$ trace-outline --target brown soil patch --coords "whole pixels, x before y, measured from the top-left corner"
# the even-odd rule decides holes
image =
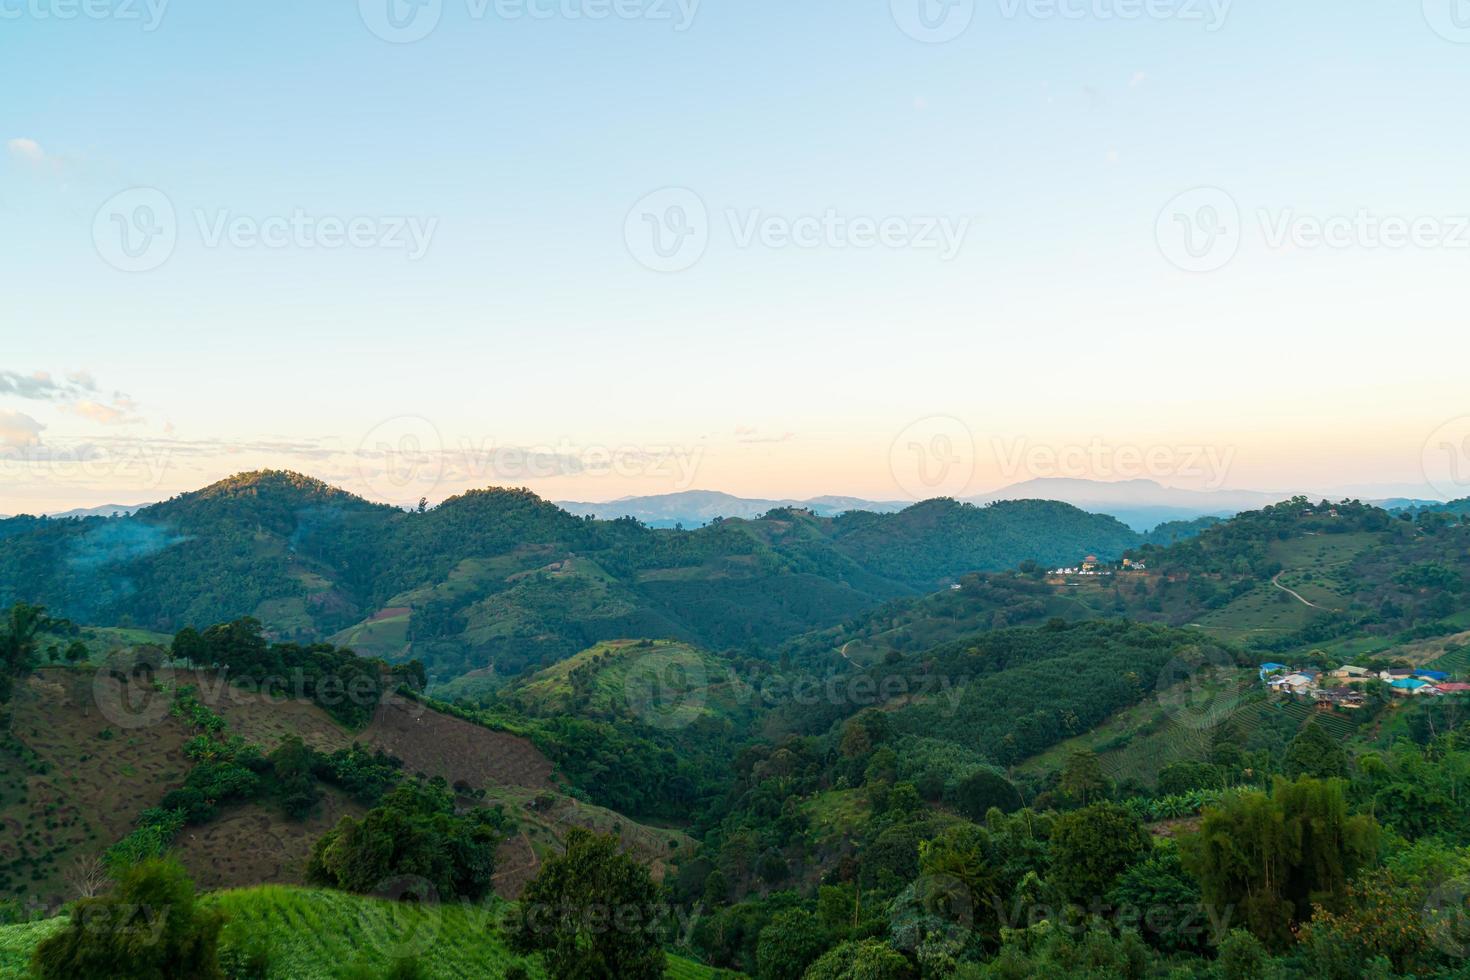
[[[25,862],[11,869],[0,893],[50,903],[74,897],[63,879],[75,859],[96,857],[132,830],[140,812],[156,804],[166,791],[181,784],[191,764],[181,751],[189,733],[159,705],[161,697],[145,681],[127,684],[87,671],[45,668],[18,685],[12,700],[11,736],[34,755],[44,772],[36,772],[16,751],[0,747],[0,822],[6,830],[0,838],[0,860]]]
[[[1154,837],[1165,838],[1176,838],[1182,835],[1194,833],[1200,829],[1203,818],[1199,814],[1191,816],[1167,820],[1148,825],[1148,830]]]
[[[199,827],[186,827],[174,842],[174,850],[201,889],[231,888],[260,884],[304,884],[307,861],[314,843],[346,814],[359,817],[366,811],[338,790],[328,788],[313,814],[302,822],[289,821],[269,805],[253,803],[227,809],[211,822]]]
[[[516,899],[540,869],[541,860],[531,841],[524,832],[505,840],[497,851],[496,860],[497,871],[494,877],[494,888],[497,895],[508,900]]]
[[[380,748],[404,761],[406,772],[442,776],[453,785],[461,783],[477,789],[503,785],[534,788],[550,787],[553,764],[528,739],[490,729],[427,709],[421,705],[395,697],[379,705],[374,719],[358,738],[366,748]]]
[[[289,735],[299,736],[307,744],[320,751],[329,752],[349,746],[353,736],[313,702],[304,698],[265,695],[252,690],[223,683],[216,674],[200,671],[167,671],[174,684],[195,686],[197,698],[225,719],[228,732],[260,746],[268,752],[277,746]]]

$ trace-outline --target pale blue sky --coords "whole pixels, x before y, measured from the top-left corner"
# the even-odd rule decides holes
[[[153,31],[145,0],[91,0],[119,17],[56,19],[74,0],[0,0],[0,143],[1,372],[91,373],[97,386],[29,398],[0,384],[0,513],[157,498],[248,466],[291,466],[385,497],[439,496],[481,482],[527,483],[550,496],[595,499],[697,486],[758,495],[924,495],[892,465],[892,444],[917,419],[956,418],[976,442],[963,489],[977,491],[1034,475],[1147,475],[1184,486],[1201,482],[1193,472],[1016,473],[996,464],[992,440],[1230,449],[1229,486],[1283,488],[1425,483],[1423,447],[1469,409],[1463,378],[1464,286],[1470,266],[1467,181],[1470,33],[1442,19],[1450,0],[1367,5],[1163,2],[1164,18],[1107,19],[1138,0],[1069,0],[1070,19],[1042,0],[977,2],[968,31],[942,45],[907,37],[886,0],[703,0],[685,31],[664,19],[473,16],[478,0],[443,0],[437,27],[417,43],[387,43],[368,29],[378,2],[167,3]],[[698,457],[693,476],[638,469],[548,475],[451,463],[386,490],[360,449],[382,422],[389,429],[463,458],[466,446],[547,447],[572,460],[607,449]],[[937,221],[968,230],[952,260],[924,248],[741,247],[737,227],[754,216],[785,224],[830,210],[849,222],[904,217],[912,234]],[[640,265],[624,231],[630,211],[652,191],[689,188],[708,211],[709,247],[691,268],[661,274]],[[209,246],[209,227],[235,218],[252,228],[298,211],[314,219],[369,218],[390,244],[399,218],[430,232],[421,258],[395,247]],[[1155,231],[1165,205],[1199,186],[1222,188],[1240,211],[1238,252],[1207,272],[1183,272]],[[157,188],[176,212],[176,246],[156,269],[119,272],[93,234],[99,208],[135,187]],[[1381,249],[1357,235],[1344,248],[1272,247],[1267,237],[1283,215],[1321,221],[1360,213],[1437,221],[1448,246]],[[630,10],[681,16],[676,0],[623,0]],[[538,10],[587,9],[599,0],[534,0]]]

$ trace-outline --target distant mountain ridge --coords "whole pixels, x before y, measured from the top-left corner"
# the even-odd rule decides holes
[[[1170,488],[1152,480],[1140,479],[1111,482],[1064,478],[1038,478],[968,499],[976,503],[990,503],[1003,500],[1032,499],[1058,500],[1091,512],[1110,514],[1139,531],[1145,531],[1165,522],[1193,520],[1202,517],[1228,517],[1290,499],[1295,494],[1241,490],[1219,490],[1207,491]]]
[[[1069,478],[1037,478],[965,498],[964,502],[982,505],[1003,501],[1040,500],[1064,502],[1085,511],[1114,517],[1141,533],[1167,523],[1192,521],[1206,517],[1227,518],[1294,498],[1301,491],[1201,490],[1171,488],[1149,479],[1109,481]],[[556,505],[576,515],[608,520],[631,516],[654,528],[701,527],[718,518],[754,519],[774,509],[805,508],[822,517],[835,517],[848,512],[898,513],[914,503],[899,501],[877,501],[853,496],[827,495],[804,500],[748,498],[717,491],[696,490],[670,494],[626,497],[602,503],[557,500]],[[1436,506],[1436,502],[1409,497],[1360,500],[1387,509]],[[1350,494],[1308,492],[1309,499],[1340,501]]]
[[[122,517],[64,520],[22,517],[0,523],[0,603],[36,601],[78,622],[171,631],[254,615],[279,639],[334,639],[372,657],[423,659],[440,681],[493,667],[501,675],[560,660],[599,641],[639,636],[696,643],[708,649],[768,650],[792,635],[834,624],[894,597],[934,591],[968,572],[1077,561],[1089,553],[1112,559],[1140,543],[1140,537],[1115,519],[1047,500],[1010,502],[981,507],[940,498],[887,514],[853,510],[831,519],[802,508],[768,508],[761,519],[732,518],[694,530],[657,530],[631,520],[585,520],[524,490],[471,490],[421,514],[370,501],[300,474],[270,471],[241,474]]]
[[[850,511],[892,513],[912,505],[903,502],[870,500],[843,496],[823,496],[805,500],[745,498],[718,491],[690,490],[671,494],[627,497],[603,503],[568,501],[555,501],[556,505],[577,516],[589,516],[604,520],[632,517],[651,527],[662,528],[703,526],[718,518],[754,519],[770,511],[780,509],[806,509],[821,517],[835,517]]]

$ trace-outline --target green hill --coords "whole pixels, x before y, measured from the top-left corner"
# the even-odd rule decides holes
[[[933,590],[972,571],[1006,569],[1027,560],[1058,563],[1091,552],[1113,558],[1142,540],[1115,520],[1051,502],[1019,501],[980,507],[939,499],[893,514],[847,514],[832,520],[796,510],[776,510],[758,520],[727,520],[693,531],[647,529],[631,520],[599,521],[575,517],[523,490],[467,492],[421,514],[376,505],[296,473],[265,472],[240,475],[123,517],[53,520],[22,517],[0,522],[0,604],[31,600],[85,625],[166,631],[254,616],[277,638],[305,641],[329,638],[392,661],[420,658],[438,683],[483,670],[502,677],[554,662],[600,642],[634,636],[678,640],[713,649],[765,650],[799,634],[831,626],[893,598]]]
[[[237,962],[256,949],[269,948],[268,967],[261,980],[335,980],[347,976],[382,976],[398,959],[414,959],[427,980],[458,980],[465,977],[500,977],[508,967],[520,963],[532,978],[547,977],[537,957],[520,957],[513,953],[498,928],[508,907],[505,903],[424,905],[392,902],[332,891],[272,886],[206,894],[200,904],[223,913],[227,922],[219,945],[223,963]],[[0,978],[28,978],[27,962],[35,946],[66,924],[64,917],[0,927]],[[672,980],[701,980],[716,973],[688,959],[670,955],[667,976]]]

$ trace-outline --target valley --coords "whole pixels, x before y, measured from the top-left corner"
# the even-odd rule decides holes
[[[154,543],[84,569],[120,582],[186,574],[197,587],[170,592],[167,608],[118,585],[107,601],[142,610],[225,608],[217,581],[278,573],[302,594],[255,601],[249,617],[164,630],[166,619],[51,620],[33,648],[53,652],[18,677],[10,698],[0,819],[11,832],[0,862],[16,925],[0,926],[0,975],[18,976],[85,876],[142,848],[177,860],[208,908],[229,913],[222,954],[236,959],[297,921],[320,923],[314,939],[271,944],[269,976],[335,976],[347,960],[380,971],[431,924],[430,976],[450,975],[468,959],[541,977],[544,964],[512,950],[517,911],[581,833],[604,835],[688,922],[665,936],[667,976],[779,975],[763,948],[797,921],[828,935],[887,935],[890,950],[912,914],[947,930],[944,910],[910,905],[944,848],[1006,848],[964,860],[997,876],[985,889],[1063,888],[1062,826],[1089,815],[1134,821],[1155,860],[1175,861],[1210,819],[1289,780],[1332,777],[1373,795],[1379,756],[1409,767],[1432,745],[1458,759],[1463,695],[1398,698],[1384,682],[1355,711],[1267,689],[1263,663],[1322,673],[1346,664],[1470,680],[1470,525],[1444,514],[1393,515],[1368,505],[1294,500],[1163,540],[1028,531],[1029,509],[921,505],[912,512],[827,519],[792,511],[685,532],[571,518],[523,494],[474,498],[475,518],[387,514],[320,488],[267,475],[209,491],[179,509],[206,508],[207,522],[163,526],[156,515],[60,522],[0,537],[0,568],[43,550],[114,537]],[[322,841],[376,819],[410,790],[491,822],[495,844],[484,899],[422,908],[322,886]],[[988,915],[963,919],[967,958],[1005,953],[1016,940]],[[381,534],[408,534],[405,573],[347,560]],[[58,566],[34,586],[89,609]],[[341,507],[331,540],[312,537],[323,499]],[[851,938],[827,946],[827,957],[885,955]],[[196,554],[229,555],[211,577],[191,569]],[[1046,504],[1046,514],[1091,527],[1091,516]],[[1149,933],[1150,956],[1185,954]],[[1263,924],[1250,930],[1274,952],[1281,939]],[[1192,877],[1174,864],[1170,880],[1191,895]],[[979,557],[1014,548],[1010,567]],[[982,521],[973,549],[960,532]]]

